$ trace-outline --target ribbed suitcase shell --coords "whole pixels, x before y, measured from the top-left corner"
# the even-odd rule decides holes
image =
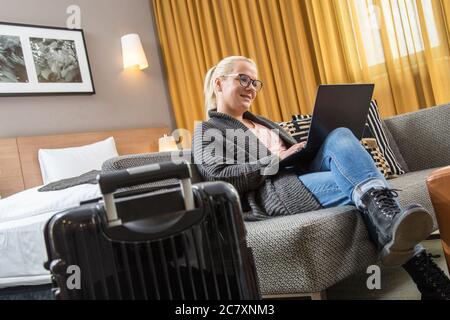
[[[105,214],[103,206],[100,202],[85,204],[79,207],[65,211],[53,217],[44,228],[49,261],[45,264],[52,274],[54,293],[57,299],[157,299],[165,300],[204,299],[259,299],[260,297],[252,254],[246,243],[245,232],[239,199],[235,190],[231,185],[223,182],[207,182],[193,185],[196,209],[185,213],[182,219],[175,223],[174,233],[168,235],[161,232],[161,238],[157,234],[153,239],[144,241],[128,241],[111,239],[105,232]],[[116,203],[118,211],[132,214],[137,207],[147,203],[149,215],[162,208],[171,211],[183,210],[181,191],[176,190],[144,194],[137,197],[126,197]],[[71,281],[72,273],[67,271],[72,264],[79,267],[81,278],[81,289],[69,289],[67,283]]]

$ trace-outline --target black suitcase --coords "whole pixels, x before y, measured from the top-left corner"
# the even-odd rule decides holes
[[[231,185],[223,182],[208,182],[191,185],[189,166],[185,163],[177,164],[166,162],[99,175],[99,184],[104,199],[97,199],[57,214],[45,226],[45,239],[49,261],[44,266],[52,273],[53,291],[56,299],[159,299],[163,300],[206,299],[259,299],[260,295],[252,252],[247,246],[241,208],[237,192]],[[180,188],[148,192],[138,191],[127,192],[121,196],[113,194],[118,188],[129,187],[152,181],[170,178],[180,178]]]

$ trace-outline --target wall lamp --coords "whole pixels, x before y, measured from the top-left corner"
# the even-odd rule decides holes
[[[128,34],[121,37],[122,50],[123,64],[124,69],[131,67],[138,66],[140,70],[142,70],[148,67],[147,59],[144,51],[142,45],[140,38],[138,34]]]

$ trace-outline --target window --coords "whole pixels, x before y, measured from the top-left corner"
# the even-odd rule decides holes
[[[419,52],[424,51],[424,46],[423,33],[420,24],[417,2],[420,1],[425,19],[426,31],[431,47],[435,47],[439,46],[439,39],[436,27],[431,0],[381,0],[381,8],[374,4],[372,0],[353,0],[356,8],[359,28],[360,26],[363,37],[363,42],[366,55],[369,66],[380,64],[385,62],[385,54],[382,43],[380,30],[383,23],[386,29],[390,47],[390,51],[394,59]]]

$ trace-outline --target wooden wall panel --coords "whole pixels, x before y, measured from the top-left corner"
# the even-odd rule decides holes
[[[17,143],[16,139],[0,139],[0,196],[3,198],[20,191],[24,190],[24,182],[21,167]]]

